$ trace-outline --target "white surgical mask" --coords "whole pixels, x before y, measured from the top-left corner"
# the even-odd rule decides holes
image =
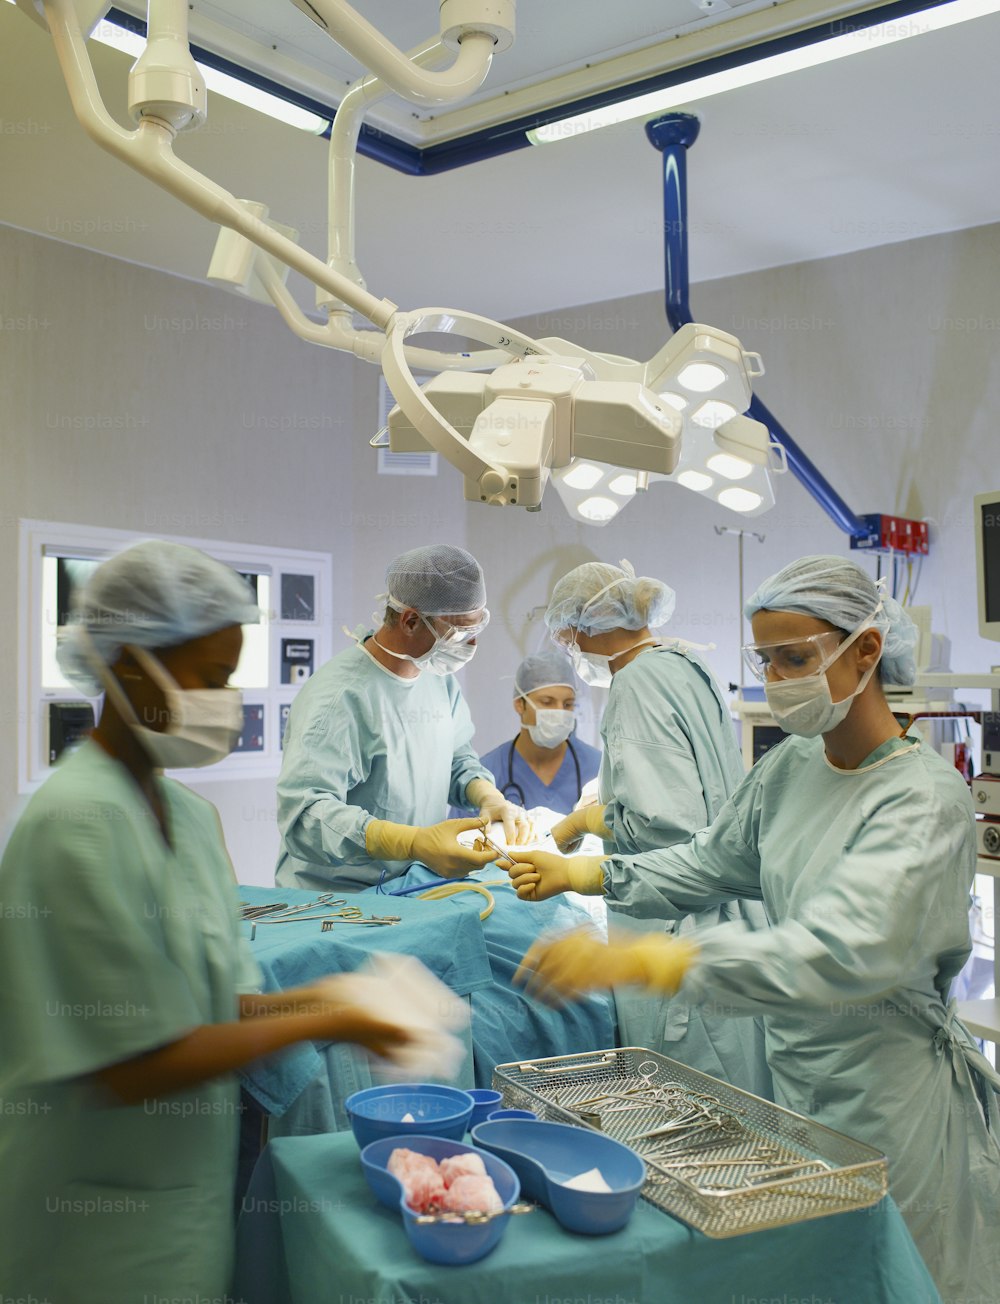
[[[489,614],[484,610],[485,619],[478,626],[468,627],[467,633],[463,627],[452,626],[446,634],[438,633],[431,620],[419,612],[420,618],[435,637],[435,643],[427,652],[419,656],[393,651],[382,644],[373,636],[373,640],[382,651],[399,660],[408,660],[418,668],[440,676],[453,674],[474,658],[477,645],[469,640],[477,636],[488,622]],[[457,641],[461,636],[464,641]]]
[[[872,627],[871,622],[882,609],[881,601],[871,617],[861,623],[827,660],[817,673],[796,679],[786,679],[766,682],[764,687],[767,703],[776,722],[786,732],[804,737],[815,737],[832,731],[846,718],[856,698],[864,691],[878,664],[878,660],[865,672],[855,690],[839,702],[833,702],[826,670],[863,632]]]
[[[607,655],[583,651],[576,642],[569,644],[566,650],[573,664],[575,671],[583,682],[595,687],[607,687],[612,683],[613,675],[610,662],[616,661],[636,648],[654,644],[657,640],[651,638],[642,640],[611,655]]]
[[[169,720],[165,731],[158,732],[141,723],[130,701],[109,667],[103,666],[102,680],[108,695],[155,766],[161,768],[180,768],[201,767],[217,762],[231,753],[243,729],[243,697],[240,691],[232,688],[187,690],[181,688],[158,660],[144,649],[126,644],[128,650],[163,692]]]
[[[535,708],[535,723],[525,725],[534,744],[543,748],[554,749],[566,741],[574,731],[576,721],[575,712],[568,710]]]
[[[476,643],[451,643],[440,637],[432,649],[422,657],[414,659],[414,664],[439,676],[445,676],[454,673],[473,659],[477,649]]]

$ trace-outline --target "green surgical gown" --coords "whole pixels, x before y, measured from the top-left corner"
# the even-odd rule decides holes
[[[684,841],[713,820],[745,774],[729,713],[709,669],[693,652],[669,643],[644,651],[614,676],[601,728],[604,749],[598,788],[615,851],[632,855]],[[651,998],[629,988],[615,991],[620,1043],[646,1047],[768,1099],[772,1096],[761,1021],[706,1014],[681,997]],[[743,919],[749,927],[765,928],[768,920],[759,902],[721,903],[683,921],[678,930],[685,934],[732,919]],[[614,936],[616,900],[609,898],[609,926]]]
[[[880,1149],[888,1155],[891,1190],[945,1301],[993,1300],[1000,1280],[1000,1117],[996,1096],[1000,1080],[977,1050],[949,1000],[949,987],[969,954],[968,903],[975,866],[974,818],[969,789],[953,767],[925,745],[893,738],[854,771],[839,771],[827,761],[822,739],[789,738],[756,763],[710,828],[674,848],[606,862],[606,891],[620,908],[640,917],[668,918],[736,899],[763,900],[773,927],[752,933],[732,923],[698,935],[701,952],[680,990],[690,1002],[722,1004],[746,1015],[763,1015],[776,1101]]]
[[[96,1070],[167,1044],[201,1025],[238,1018],[238,993],[259,988],[259,972],[239,934],[235,885],[214,807],[173,780],[161,780],[161,791],[174,845],[168,848],[146,801],[125,768],[88,740],[33,795],[9,837],[0,870],[0,1295],[60,1304],[146,1304],[159,1299],[221,1299],[228,1290],[233,1246],[233,1201],[239,1117],[239,1087],[232,1076],[130,1107],[112,1104],[89,1078]]]
[[[493,781],[471,745],[474,725],[454,675],[439,676],[425,670],[415,679],[404,679],[380,666],[361,646],[353,645],[330,660],[302,687],[291,708],[284,738],[283,759],[278,785],[278,821],[283,840],[275,877],[280,886],[326,891],[331,885],[359,890],[376,884],[384,870],[390,878],[405,872],[410,862],[375,861],[365,851],[365,828],[372,818],[423,827],[446,819],[449,805],[465,806],[465,788],[477,776]]]

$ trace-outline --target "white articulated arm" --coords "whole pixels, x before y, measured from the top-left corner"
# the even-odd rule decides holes
[[[489,70],[494,52],[508,48],[513,41],[514,0],[443,0],[441,11],[441,31],[458,50],[451,68],[437,72],[426,71],[391,43],[344,0],[293,0],[294,4],[367,68],[372,70],[392,91],[415,103],[431,106],[460,100],[473,94],[482,84]],[[454,21],[448,15],[451,9],[455,10]]]
[[[340,101],[331,130],[329,156],[328,199],[328,265],[364,290],[365,282],[356,261],[355,230],[355,183],[357,142],[366,109],[391,93],[392,89],[381,78],[371,75],[356,83]],[[353,353],[367,361],[379,363],[384,347],[384,339],[373,332],[354,328],[345,305],[321,289],[317,294],[317,306],[329,311],[329,328],[326,340],[315,340],[314,325],[301,313],[308,334],[291,327],[304,338]],[[491,370],[509,361],[511,354],[503,350],[480,350],[473,353],[448,353],[405,346],[408,365],[420,371],[461,370]],[[448,51],[440,38],[432,38],[410,51],[408,57],[416,63],[429,65],[440,60]],[[275,301],[287,323],[292,325],[280,304]]]
[[[145,117],[134,132],[127,131],[112,119],[101,98],[72,0],[44,0],[45,14],[75,114],[85,130],[97,144],[213,222],[230,227],[313,282],[329,290],[384,331],[392,318],[397,305],[369,294],[250,213],[233,195],[177,158],[172,151],[174,128],[155,118]]]

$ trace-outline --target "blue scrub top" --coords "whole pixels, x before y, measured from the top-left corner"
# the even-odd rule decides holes
[[[569,742],[562,763],[551,784],[545,784],[515,748],[511,759],[512,740],[507,740],[480,758],[482,765],[493,774],[496,785],[509,800],[530,809],[540,806],[565,814],[571,811],[579,800],[581,786],[598,776],[601,760],[601,751],[573,736]],[[574,749],[579,766],[579,782],[573,756],[570,747]],[[465,813],[456,809],[451,814],[458,815]]]

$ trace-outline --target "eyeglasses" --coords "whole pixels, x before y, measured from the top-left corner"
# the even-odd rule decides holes
[[[742,647],[743,660],[753,676],[763,683],[768,677],[769,670],[780,679],[794,679],[820,673],[833,656],[837,648],[847,635],[839,631],[827,631],[816,634],[769,644],[747,644]]]

